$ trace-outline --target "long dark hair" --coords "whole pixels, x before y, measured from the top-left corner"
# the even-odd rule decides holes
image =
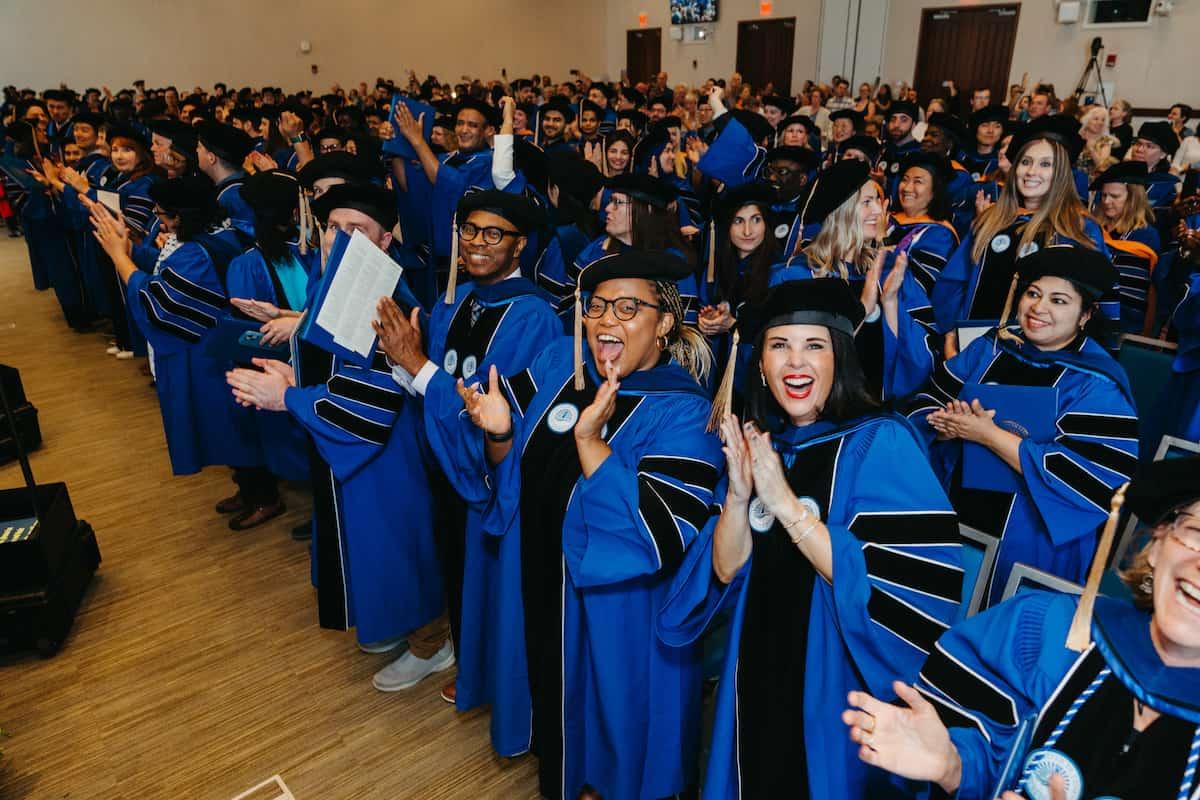
[[[276,264],[285,262],[289,256],[288,242],[298,237],[298,227],[294,219],[283,220],[272,214],[265,214],[261,211],[255,210],[255,244],[269,263]]]
[[[630,201],[631,238],[632,246],[640,250],[655,251],[677,250],[688,263],[694,267],[696,263],[695,253],[691,245],[680,233],[678,211],[672,206],[665,209],[659,209],[639,199],[626,195]]]
[[[752,206],[760,211],[766,225],[763,241],[749,256],[748,268],[743,274],[739,274],[740,255],[733,245],[729,232],[733,219],[719,221],[717,228],[716,301],[728,301],[734,310],[742,302],[758,303],[765,299],[769,284],[771,266],[779,260],[780,248],[767,220],[770,210],[755,203],[748,203],[733,212],[735,217],[742,209]]]
[[[834,360],[834,373],[830,393],[820,415],[821,419],[837,423],[846,422],[878,410],[880,404],[870,390],[852,336],[841,331],[829,328]],[[756,338],[751,363],[751,373],[746,379],[744,418],[754,421],[763,431],[780,432],[789,422],[788,417],[767,386],[761,372],[763,344],[768,328],[764,328]],[[761,373],[757,379],[753,374],[754,370]]]

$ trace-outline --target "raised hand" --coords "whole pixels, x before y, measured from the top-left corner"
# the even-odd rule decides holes
[[[908,260],[906,252],[900,252],[894,260],[891,271],[884,282],[882,290],[882,301],[885,306],[890,303],[895,304],[897,300],[907,269]]]
[[[372,326],[379,338],[380,344],[391,361],[415,376],[428,359],[424,351],[419,320],[420,309],[413,307],[410,317],[406,319],[392,298],[384,297],[377,302],[378,321],[372,321]]]
[[[795,495],[787,481],[780,458],[771,445],[770,433],[761,432],[753,422],[744,424],[743,429],[746,438],[751,459],[751,470],[753,477],[753,484],[758,497],[770,512],[778,518],[785,518],[796,500]]]
[[[73,187],[79,193],[86,193],[90,188],[87,178],[72,167],[64,166],[58,169],[58,176],[62,182]],[[53,162],[43,162],[44,165]]]
[[[110,259],[115,260],[123,256],[128,256],[132,248],[128,230],[123,215],[116,217],[106,208],[94,203],[91,208],[91,219],[94,230],[93,234]]]
[[[847,699],[850,707],[842,713],[842,721],[848,726],[851,740],[860,745],[859,758],[864,762],[909,779],[934,782],[953,795],[961,781],[961,759],[935,709],[916,689],[897,680],[892,686],[897,696],[907,707],[884,703],[864,692],[850,692]]]
[[[981,444],[985,444],[999,428],[994,422],[995,410],[985,410],[979,400],[975,399],[970,402],[959,400],[951,400],[943,409],[932,412],[927,417],[930,426],[942,436],[947,439],[957,438]]]
[[[399,131],[400,135],[412,144],[423,140],[423,129],[424,111],[415,119],[405,103],[398,103],[396,109],[395,124]]]
[[[866,275],[860,299],[868,317],[872,316],[877,308],[880,291],[880,281],[883,267],[888,251],[881,247],[875,254],[873,261]]]
[[[256,151],[252,151],[248,157],[250,162],[257,172],[264,172],[277,169],[278,165],[273,157],[264,153]]]
[[[977,215],[981,214],[993,205],[994,205],[994,202],[982,188],[976,192],[975,201],[975,206]]]
[[[252,319],[263,322],[278,318],[281,310],[275,305],[269,302],[254,299],[230,298],[230,303],[241,312]]]
[[[751,454],[739,420],[732,414],[727,414],[722,421],[719,430],[723,445],[722,449],[725,455],[728,480],[726,499],[726,505],[743,505],[749,502],[754,490],[754,480],[751,465]]]
[[[467,388],[461,378],[457,381],[456,390],[462,399],[472,423],[485,432],[497,436],[505,435],[511,430],[512,422],[511,410],[501,388],[497,369],[494,364],[489,367],[488,386],[486,393],[479,384]]]
[[[278,124],[279,129],[282,134],[290,139],[294,138],[300,135],[304,132],[304,128],[302,119],[292,111],[285,110],[281,112]]]
[[[582,410],[574,429],[574,434],[577,441],[599,439],[605,425],[614,413],[616,400],[620,384],[617,368],[611,361],[606,361],[605,366],[606,380],[599,388],[591,404]]]

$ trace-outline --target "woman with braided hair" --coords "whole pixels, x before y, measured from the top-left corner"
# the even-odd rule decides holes
[[[541,794],[550,798],[575,797],[586,781],[606,797],[668,797],[695,782],[700,730],[700,655],[698,647],[671,648],[657,641],[653,625],[679,562],[705,522],[723,464],[717,437],[704,432],[710,404],[701,384],[712,363],[701,334],[682,323],[683,305],[675,282],[691,273],[689,265],[669,255],[632,249],[600,258],[583,269],[578,284],[576,336],[553,343],[524,371],[500,380],[493,366],[486,391],[459,387],[467,410],[450,409],[435,423],[448,432],[457,426],[459,460],[474,461],[493,491],[483,525],[494,537],[520,537],[520,560],[508,567],[520,573],[510,597],[497,599],[523,608],[525,651],[532,701],[532,751],[539,757]]]

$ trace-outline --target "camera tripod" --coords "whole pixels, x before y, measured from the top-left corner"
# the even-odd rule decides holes
[[[1103,80],[1098,60],[1098,56],[1103,48],[1101,37],[1095,37],[1091,45],[1091,55],[1083,71],[1074,92],[1074,96],[1079,100],[1088,92],[1087,86],[1090,79],[1094,77],[1096,85],[1096,91],[1103,106],[1107,107],[1108,103]]]

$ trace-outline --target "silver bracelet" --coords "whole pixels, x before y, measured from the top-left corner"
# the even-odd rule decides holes
[[[794,520],[783,525],[794,544],[799,545],[811,535],[820,521],[818,518],[797,536],[792,536],[791,531],[793,527],[808,519],[812,515],[806,507],[803,508],[804,513]]]

